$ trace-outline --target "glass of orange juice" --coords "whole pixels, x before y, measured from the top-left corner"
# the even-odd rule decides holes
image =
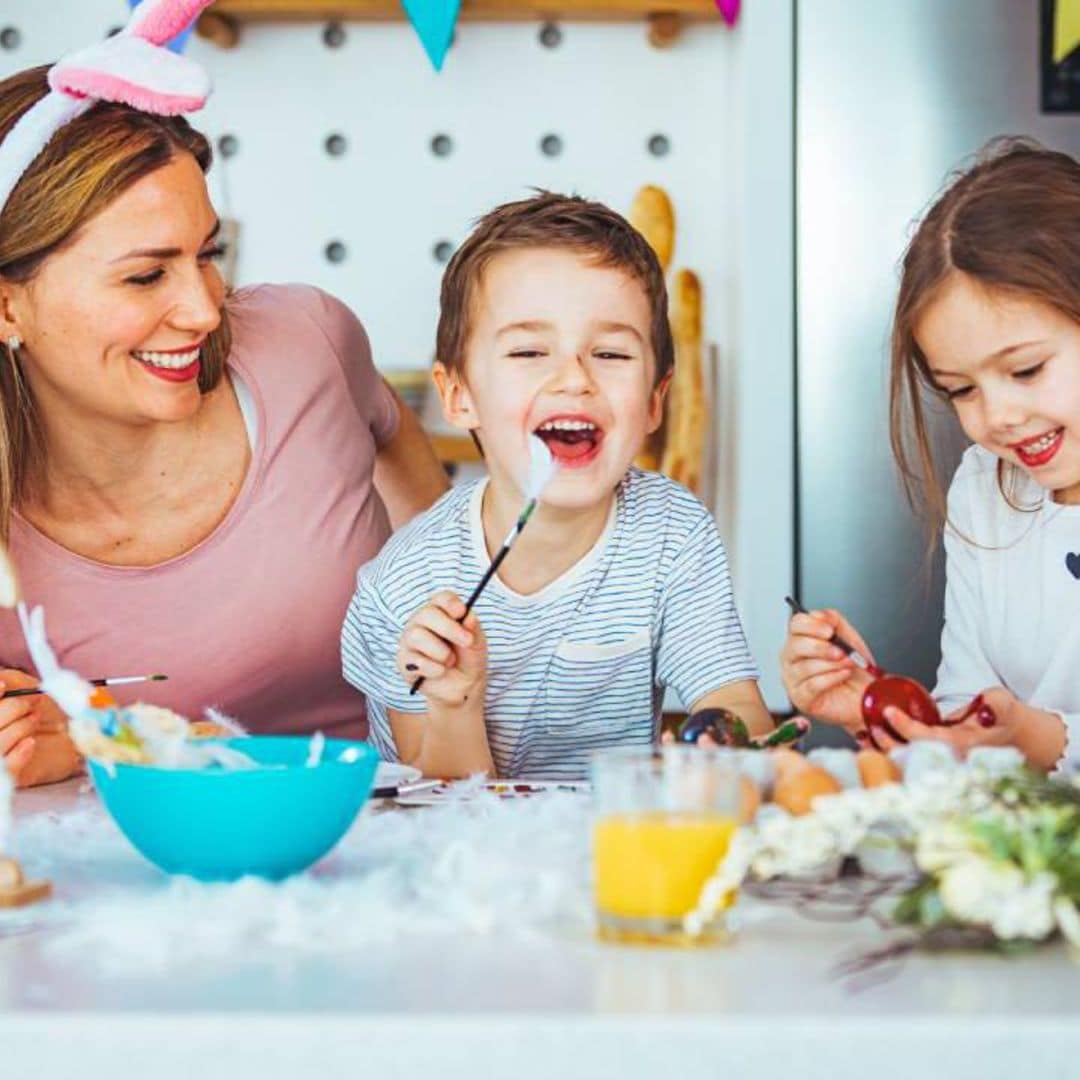
[[[719,912],[701,935],[691,936],[683,930],[683,917],[696,908],[704,886],[725,855],[737,825],[739,782],[736,760],[730,750],[689,746],[665,746],[658,751],[638,748],[617,749],[596,754],[592,767],[595,816],[593,831],[594,897],[600,937],[610,941],[673,944],[712,942],[726,938],[724,911]]]

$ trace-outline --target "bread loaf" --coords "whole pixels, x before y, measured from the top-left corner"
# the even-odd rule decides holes
[[[704,375],[702,335],[702,302],[700,282],[692,271],[680,270],[675,276],[672,289],[672,328],[675,350],[675,371],[669,399],[667,437],[660,471],[700,495],[704,446],[708,420]]]
[[[675,220],[673,206],[666,192],[657,186],[646,185],[639,190],[632,203],[628,217],[632,226],[643,235],[654,251],[665,273],[670,266],[675,242]],[[665,439],[665,423],[649,437],[635,462],[640,468],[656,471],[660,469]]]
[[[673,255],[675,236],[675,219],[672,203],[664,190],[648,184],[639,190],[631,206],[628,219],[631,225],[644,236],[656,254],[665,273],[669,269]]]

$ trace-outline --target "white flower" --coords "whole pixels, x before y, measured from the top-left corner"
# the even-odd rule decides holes
[[[1059,928],[1066,940],[1076,948],[1080,948],[1080,911],[1074,903],[1063,896],[1054,901],[1054,914]]]
[[[781,811],[763,815],[757,829],[759,850],[753,862],[753,871],[756,877],[766,880],[779,875],[800,875],[817,868],[842,854],[834,834],[816,813],[794,818]]]
[[[1000,908],[991,922],[991,926],[996,936],[1005,940],[1018,939],[1043,940],[1055,930],[1056,922],[1053,907],[1054,895],[1057,885],[1056,876],[1048,873],[1040,873],[1019,890],[1013,893]]]
[[[953,822],[944,822],[926,826],[918,834],[916,848],[916,860],[919,868],[928,873],[933,873],[976,856],[970,832]]]
[[[998,938],[1006,940],[1021,939],[1042,940],[1054,930],[1055,922],[1051,905],[1057,882],[1053,875],[1042,873],[1027,882],[1019,867],[1006,863],[995,863],[973,856],[946,866],[941,875],[939,889],[942,902],[948,913],[959,922],[989,927]]]
[[[996,779],[1019,771],[1024,765],[1026,760],[1022,752],[1015,747],[1009,746],[995,747],[973,747],[968,753],[966,763],[969,769],[992,779]]]

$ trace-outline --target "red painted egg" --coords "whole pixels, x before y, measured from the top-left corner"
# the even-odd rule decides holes
[[[884,716],[884,710],[889,707],[897,708],[916,721],[929,725],[941,724],[941,717],[934,701],[926,689],[913,679],[897,675],[883,675],[874,680],[865,690],[862,700],[862,714],[872,742],[877,746],[874,736],[874,727],[882,729],[893,738],[901,742],[907,742],[888,722]]]

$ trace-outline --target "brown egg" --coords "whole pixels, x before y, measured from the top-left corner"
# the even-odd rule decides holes
[[[880,751],[871,749],[863,749],[856,754],[856,762],[863,787],[869,789],[901,781],[901,771],[895,762],[885,754]]]
[[[756,785],[750,777],[741,774],[740,779],[740,803],[739,818],[740,824],[748,824],[753,820],[762,801],[760,793]]]
[[[804,755],[790,748],[779,748],[768,752],[772,759],[774,771],[774,787],[783,779],[787,779],[812,766]]]
[[[804,769],[791,769],[778,775],[774,790],[773,801],[793,815],[799,816],[809,813],[814,799],[822,795],[839,794],[842,789],[838,780],[825,770],[817,766],[807,763]]]

